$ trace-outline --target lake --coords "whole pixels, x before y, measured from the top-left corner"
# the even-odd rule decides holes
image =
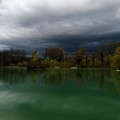
[[[57,120],[120,120],[120,73],[113,70],[96,70],[74,69],[75,70],[69,69],[52,69],[37,71],[28,71],[24,70],[14,69],[1,68],[0,71],[0,120]]]

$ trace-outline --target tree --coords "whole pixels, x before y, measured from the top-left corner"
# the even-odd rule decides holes
[[[92,53],[90,61],[89,66],[90,67],[94,68],[95,67],[95,63],[96,57],[95,53]]]
[[[55,60],[61,62],[64,58],[65,57],[64,50],[61,48],[48,48],[50,49],[45,49],[45,52],[43,54],[44,59]]]
[[[31,55],[31,61],[33,62],[37,62],[39,59],[39,53],[37,51],[33,51]]]
[[[105,49],[106,48],[103,47],[99,48],[98,53],[98,61],[99,59],[101,63],[101,67],[103,67],[104,61],[104,57]]]
[[[120,47],[117,47],[116,51],[115,49],[115,53],[112,60],[112,65],[111,63],[112,68],[119,69],[120,69]]]
[[[111,58],[109,54],[104,57],[104,61],[105,67],[110,68],[111,60]]]
[[[85,59],[86,63],[85,67],[87,68],[89,64],[89,61],[87,53],[86,52]]]
[[[80,65],[80,63],[83,59],[86,53],[86,50],[83,48],[79,48],[81,49],[77,49],[79,50],[75,53],[74,57],[76,61],[78,66]]]

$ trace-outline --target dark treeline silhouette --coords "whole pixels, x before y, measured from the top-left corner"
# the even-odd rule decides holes
[[[72,55],[67,54],[62,48],[46,48],[43,53],[41,53],[43,57],[41,60],[39,54],[37,51],[33,51],[30,58],[26,57],[26,53],[25,50],[13,49],[8,50],[4,50],[0,52],[0,65],[6,66],[11,65],[15,65],[30,68],[46,68],[50,67],[65,68],[73,67],[88,68],[111,68],[120,69],[120,42],[116,42],[118,43],[109,43],[108,45],[98,48],[98,51],[94,53],[90,54],[88,54],[88,52],[86,48],[80,48]]]
[[[12,49],[8,50],[4,50],[0,52],[0,65],[7,66],[11,64],[17,64],[26,60],[26,54],[25,50],[21,50],[17,49],[13,50],[15,49]]]

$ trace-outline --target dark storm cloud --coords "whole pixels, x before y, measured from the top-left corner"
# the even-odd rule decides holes
[[[53,43],[58,42],[56,43],[66,51],[70,51],[68,52],[71,53],[71,54],[75,52],[75,51],[81,47],[87,48],[86,49],[90,52],[95,52],[97,51],[99,47],[104,46],[106,46],[108,43],[113,42],[119,42],[120,40],[120,34],[118,33],[113,33],[109,34],[95,35],[84,36],[78,35],[64,35],[66,34],[59,36],[54,36],[54,37],[50,39],[50,37],[49,40],[51,40]]]
[[[85,47],[92,48],[91,50],[95,49],[99,46],[110,41],[120,41],[118,37],[120,32],[120,1],[116,0],[33,0],[22,0],[18,1],[14,0],[4,0],[2,6],[0,6],[0,12],[2,16],[0,18],[0,45],[1,49],[9,48],[14,47],[12,48],[17,48],[26,49],[27,51],[36,50],[43,51],[41,50],[47,47],[62,47],[66,50],[72,53],[79,47]]]

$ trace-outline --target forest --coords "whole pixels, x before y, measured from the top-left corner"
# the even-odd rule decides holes
[[[61,48],[54,47],[52,48],[46,48],[43,53],[38,53],[37,51],[32,51],[30,57],[28,57],[26,52],[27,51],[18,49],[2,50],[0,53],[0,66],[15,66],[31,68],[37,69],[38,68],[77,68],[108,68],[119,69],[120,71],[120,42],[116,42],[114,43],[109,43],[106,45],[99,48],[98,47],[98,51],[93,53],[89,53],[87,50],[87,48],[80,48],[72,55],[70,55],[67,53]],[[41,54],[41,56],[39,55]]]

